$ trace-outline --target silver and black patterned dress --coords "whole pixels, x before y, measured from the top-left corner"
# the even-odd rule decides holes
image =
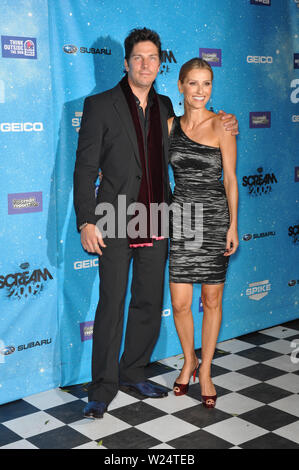
[[[179,117],[175,117],[173,123],[170,135],[169,159],[173,169],[175,184],[172,203],[176,209],[170,212],[170,237],[169,278],[170,282],[183,283],[197,283],[216,284],[225,282],[226,273],[229,257],[224,256],[226,245],[226,237],[230,221],[228,205],[225,190],[221,180],[222,172],[222,156],[219,148],[200,144],[188,138],[181,128]]]

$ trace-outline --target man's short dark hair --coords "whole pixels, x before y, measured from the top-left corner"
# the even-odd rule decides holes
[[[161,41],[159,35],[154,31],[149,29],[145,28],[139,29],[133,29],[130,33],[126,38],[124,42],[125,52],[125,58],[128,62],[132,52],[133,48],[137,43],[146,41],[150,41],[155,44],[158,49],[159,57],[161,63],[162,57]]]

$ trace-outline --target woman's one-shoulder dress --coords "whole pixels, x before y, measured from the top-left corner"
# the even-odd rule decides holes
[[[184,283],[196,283],[217,284],[225,282],[229,257],[224,255],[226,247],[226,237],[230,222],[229,212],[226,194],[222,181],[222,156],[219,148],[200,144],[190,139],[182,130],[179,117],[174,117],[170,137],[169,159],[173,169],[175,184],[170,215],[170,243],[169,266],[169,282]]]

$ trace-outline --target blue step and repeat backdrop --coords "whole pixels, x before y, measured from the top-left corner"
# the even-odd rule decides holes
[[[211,104],[215,111],[222,109],[237,116],[240,128],[238,139],[239,225],[240,248],[230,264],[224,296],[223,317],[219,341],[228,339],[298,318],[299,284],[299,162],[298,139],[299,117],[299,75],[298,0],[225,0],[170,0],[126,0],[1,0],[0,9],[1,52],[0,61],[0,183],[1,187],[0,266],[0,404],[56,387],[89,381],[93,322],[98,296],[98,259],[83,250],[76,230],[72,196],[72,176],[84,97],[113,87],[123,76],[124,39],[132,28],[146,26],[160,32],[163,48],[163,60],[156,83],[156,90],[171,97],[177,115],[184,113],[176,83],[180,67],[188,59],[200,56],[212,63],[215,77]],[[161,332],[152,356],[153,362],[181,352],[174,325],[167,276],[166,277]],[[199,284],[194,289],[193,313],[196,325],[196,347],[200,347],[202,311]],[[129,292],[125,303],[128,308]]]

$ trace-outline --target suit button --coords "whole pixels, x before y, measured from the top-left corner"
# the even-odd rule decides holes
[[[137,180],[141,180],[141,176],[139,175],[137,175],[136,178]]]

